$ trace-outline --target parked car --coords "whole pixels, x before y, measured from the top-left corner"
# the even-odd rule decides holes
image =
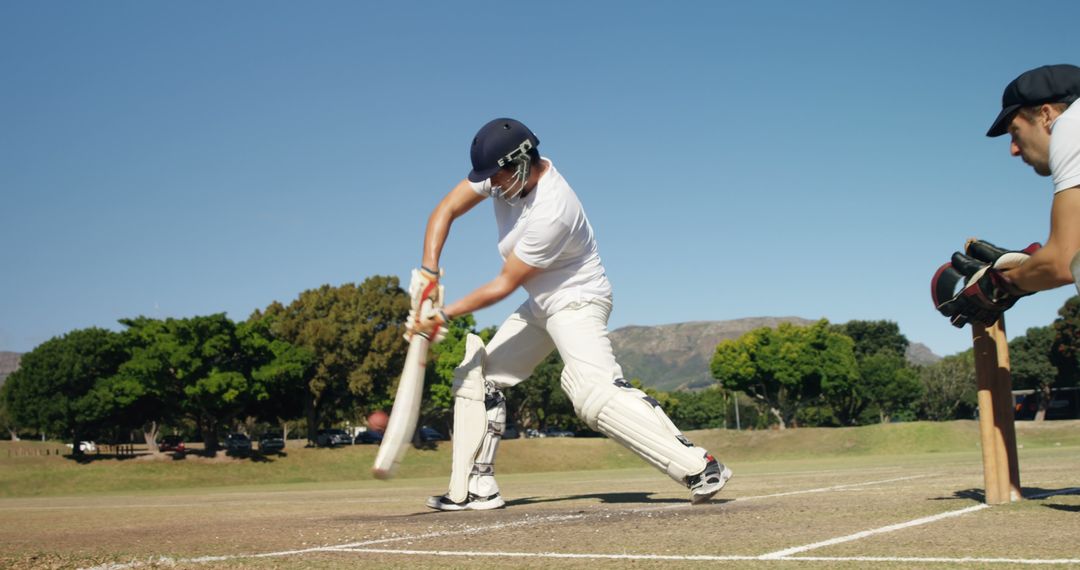
[[[354,440],[354,444],[380,444],[383,438],[384,433],[369,429],[368,430],[362,431],[358,433]]]
[[[245,434],[239,433],[230,433],[224,438],[223,446],[227,453],[246,453],[252,451],[252,442]]]
[[[267,433],[258,438],[258,450],[262,453],[279,453],[285,449],[285,441],[280,435]]]
[[[325,429],[317,431],[317,437],[316,442],[319,447],[331,447],[339,445],[346,445],[352,443],[352,439],[344,429]]]
[[[449,439],[437,430],[428,426],[422,426],[419,430],[419,439],[421,442],[444,441]]]
[[[182,437],[177,435],[167,435],[162,438],[158,445],[159,451],[165,452],[168,451],[178,452],[183,453],[186,449],[185,444]]]
[[[526,429],[524,434],[526,438],[541,438],[546,437],[545,433],[537,430],[533,428],[528,428],[530,429]]]
[[[502,439],[506,440],[509,439],[517,439],[521,437],[519,430],[514,426],[506,426],[503,432]]]
[[[555,437],[573,437],[575,436],[574,432],[555,427],[550,426],[544,430],[544,437],[554,438]]]
[[[79,447],[80,451],[84,453],[97,453],[97,448],[96,443],[92,441],[79,441]],[[69,443],[65,445],[73,450],[74,450],[74,444]]]

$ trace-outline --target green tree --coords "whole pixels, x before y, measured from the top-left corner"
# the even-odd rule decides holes
[[[316,440],[316,430],[325,422],[351,417],[385,404],[393,384],[400,375],[408,345],[401,340],[410,303],[396,277],[373,276],[358,285],[350,284],[334,287],[327,285],[301,293],[288,307],[275,302],[264,311],[255,313],[251,319],[270,317],[272,336],[308,350],[315,360],[303,379],[306,386],[304,399],[309,441]]]
[[[18,425],[69,438],[74,443],[73,454],[81,454],[78,442],[95,435],[102,427],[101,417],[88,412],[83,401],[99,381],[114,375],[127,356],[124,344],[118,333],[98,328],[76,330],[44,342],[22,357],[19,369],[7,378],[3,392],[5,403],[13,421]]]
[[[727,409],[730,404],[726,393],[719,386],[715,385],[698,391],[690,392],[677,392],[669,395],[675,402],[674,406],[665,409],[672,421],[682,430],[721,428],[725,427],[727,420]]]
[[[548,427],[559,427],[571,430],[580,430],[586,426],[577,418],[572,403],[561,387],[561,375],[564,365],[557,351],[552,351],[534,370],[529,378],[515,386],[504,390],[507,399],[508,417],[521,428],[544,429]]]
[[[237,326],[237,334],[254,389],[247,403],[246,415],[262,422],[274,423],[281,427],[283,439],[287,439],[289,422],[302,418],[304,413],[305,380],[316,359],[310,350],[273,337],[271,318],[265,317],[260,319],[252,319]]]
[[[1034,389],[1038,394],[1038,407],[1034,420],[1043,422],[1049,402],[1052,400],[1051,391],[1059,375],[1058,369],[1052,358],[1055,333],[1051,326],[1029,328],[1024,335],[1012,339],[1009,343],[1010,368],[1014,389]]]
[[[265,384],[253,381],[251,371],[252,359],[245,355],[236,325],[222,313],[181,319],[156,320],[142,317],[120,321],[128,327],[125,334],[131,345],[131,356],[119,369],[116,375],[104,381],[88,400],[97,414],[109,417],[121,429],[141,427],[148,444],[154,450],[158,429],[163,422],[173,423],[188,417],[196,426],[209,453],[216,452],[219,431],[244,416],[251,402],[269,397]]]
[[[3,396],[3,389],[0,385],[0,426],[7,431],[10,437],[11,441],[19,441],[18,427],[12,416],[8,410],[6,400]]]
[[[977,406],[977,389],[975,377],[973,350],[969,350],[964,352],[946,357],[939,361],[919,369],[919,380],[923,387],[918,405],[920,418],[936,421],[971,418]]]
[[[846,323],[831,326],[833,331],[849,336],[854,342],[854,352],[857,357],[864,357],[883,352],[904,356],[909,345],[908,339],[900,333],[898,323],[884,320],[874,321],[853,320]]]
[[[839,425],[855,425],[875,421],[886,422],[896,415],[912,417],[914,413],[914,403],[920,398],[921,386],[917,379],[917,373],[906,360],[905,355],[909,342],[900,332],[897,323],[890,321],[863,321],[856,320],[831,327],[833,331],[851,337],[854,343],[853,349],[858,365],[858,377],[850,384],[836,383],[825,395],[833,415],[821,411],[822,416],[834,418]]]
[[[1080,384],[1080,296],[1074,296],[1067,300],[1058,312],[1059,317],[1053,322],[1054,339],[1051,348],[1051,360],[1059,372],[1056,384],[1060,386],[1075,386]]]
[[[863,412],[868,411],[876,415],[876,420],[885,423],[898,416],[911,419],[915,416],[917,403],[922,396],[923,387],[918,378],[918,372],[906,360],[903,355],[884,350],[858,358],[859,370],[858,392],[861,399],[867,406],[856,415],[851,416],[852,422],[865,423],[859,420]]]
[[[857,378],[858,371],[851,338],[831,330],[827,321],[823,319],[814,324],[802,328],[785,322],[774,329],[766,327],[753,330],[737,339],[723,341],[718,345],[711,364],[712,373],[724,389],[743,391],[767,408],[782,429],[793,423],[800,408],[818,401],[823,392],[837,390],[836,386],[850,383]]]

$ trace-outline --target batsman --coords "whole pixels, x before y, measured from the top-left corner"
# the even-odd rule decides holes
[[[932,295],[937,309],[959,327],[971,321],[990,326],[1020,298],[1037,292],[1075,283],[1080,293],[1080,214],[1080,106],[1074,103],[1080,96],[1080,67],[1067,64],[1043,66],[1024,72],[1006,86],[1002,98],[1002,107],[987,133],[987,137],[1010,136],[1010,154],[1032,167],[1036,174],[1051,178],[1053,186],[1049,236],[1043,248],[1036,243],[1018,251],[1010,251],[979,240],[970,241],[964,253],[954,253],[951,262],[941,267],[932,280]]]
[[[476,335],[468,335],[463,363],[455,369],[452,470],[447,494],[428,498],[428,507],[445,511],[497,509],[504,506],[494,469],[497,449],[505,425],[506,405],[501,389],[521,383],[554,348],[566,363],[559,382],[573,403],[576,414],[589,426],[623,445],[688,489],[691,503],[703,503],[720,491],[733,472],[683,436],[655,401],[626,381],[612,351],[607,324],[612,308],[612,289],[600,258],[594,232],[574,191],[548,158],[539,155],[539,138],[520,121],[500,117],[485,124],[473,138],[470,151],[472,170],[438,203],[427,222],[421,267],[414,271],[411,285],[412,311],[407,325],[408,335],[421,334],[437,343],[448,320],[493,305],[522,286],[530,296],[506,319],[486,347]],[[456,301],[443,305],[441,295],[426,302],[439,289],[440,255],[454,221],[488,198],[492,199],[502,266],[497,276]]]

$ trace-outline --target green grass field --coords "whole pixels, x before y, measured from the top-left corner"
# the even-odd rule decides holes
[[[0,442],[0,497],[32,497],[134,492],[173,492],[184,489],[306,483],[344,483],[369,480],[376,447],[360,445],[329,449],[288,448],[284,455],[248,458],[204,458],[190,454],[183,460],[167,455],[156,458],[141,456],[126,459],[96,458],[81,464],[65,456],[9,456],[14,449],[62,449],[57,443]],[[851,428],[809,428],[761,431],[706,430],[687,433],[690,438],[725,462],[734,463],[871,456],[917,455],[978,452],[977,424],[973,420],[941,423],[921,422],[888,424]],[[499,471],[506,474],[634,468],[642,466],[641,460],[614,442],[602,438],[568,439],[519,439],[502,442],[499,455]],[[1080,421],[1017,424],[1018,442],[1023,448],[1080,447]],[[434,450],[411,449],[397,475],[401,479],[448,474],[450,462],[450,442],[443,442]]]
[[[132,568],[339,568],[408,566],[412,568],[652,568],[718,566],[737,568],[1005,568],[1031,565],[1080,567],[1080,548],[1074,539],[1080,529],[1080,422],[1022,423],[1017,426],[1025,501],[987,508],[982,502],[981,456],[975,422],[894,424],[856,428],[747,432],[712,430],[688,434],[734,468],[736,476],[711,503],[690,507],[684,489],[610,441],[599,439],[508,440],[500,452],[499,479],[508,507],[496,511],[443,513],[424,508],[425,497],[445,490],[451,449],[411,450],[396,480],[374,481],[368,473],[376,448],[367,446],[326,449],[289,448],[286,455],[265,460],[218,458],[96,460],[81,464],[63,457],[26,455],[50,444],[23,442],[0,447],[0,568]]]

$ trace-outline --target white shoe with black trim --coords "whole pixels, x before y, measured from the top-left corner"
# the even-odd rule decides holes
[[[433,509],[445,511],[478,510],[489,510],[501,508],[505,506],[505,502],[498,493],[484,497],[480,497],[474,494],[470,493],[465,501],[460,503],[456,503],[451,500],[448,495],[436,496],[429,497],[426,502],[426,506]]]
[[[732,470],[719,462],[712,455],[706,455],[707,464],[702,473],[688,477],[687,485],[690,489],[690,504],[700,504],[706,502],[720,491],[733,474]]]

